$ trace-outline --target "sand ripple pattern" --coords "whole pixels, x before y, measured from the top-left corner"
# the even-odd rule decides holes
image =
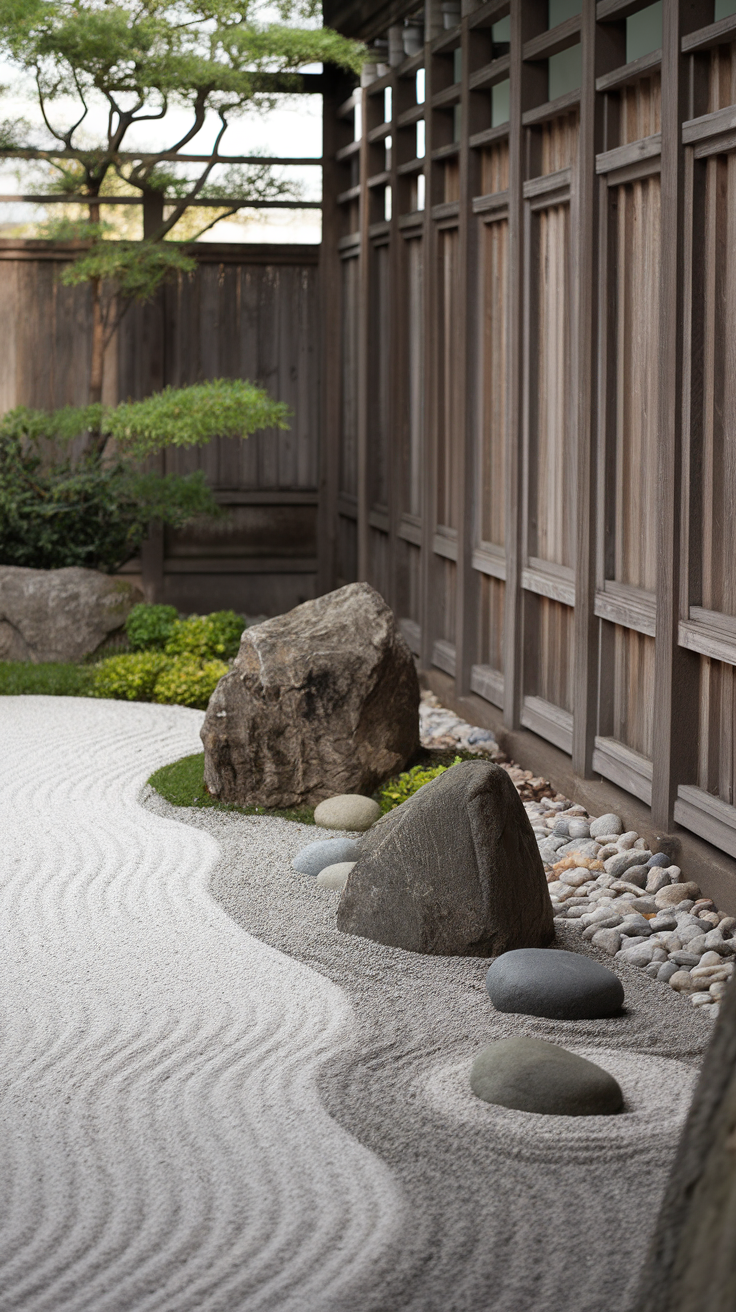
[[[0,1309],[33,1312],[318,1312],[361,1307],[361,1292],[398,1229],[401,1196],[389,1168],[325,1113],[315,1085],[325,1063],[350,1045],[353,1019],[343,990],[329,980],[245,933],[213,902],[206,885],[220,849],[211,835],[144,811],[136,800],[142,784],[156,766],[199,749],[200,713],[179,708],[60,698],[7,698],[0,700],[0,924],[3,941],[0,1031],[0,1097],[3,1131],[0,1146]]]

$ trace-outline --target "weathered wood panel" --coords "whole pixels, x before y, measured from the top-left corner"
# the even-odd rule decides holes
[[[455,452],[459,438],[457,423],[458,392],[463,383],[462,363],[457,356],[458,324],[458,279],[459,237],[456,227],[439,232],[439,261],[438,374],[437,379],[438,397],[436,418],[437,432],[437,490],[436,523],[453,528],[457,526],[457,496]]]
[[[613,728],[611,736],[645,757],[651,758],[653,739],[654,670],[655,644],[654,639],[617,624],[614,628]]]
[[[373,253],[373,270],[370,285],[371,304],[370,312],[369,442],[368,447],[370,504],[384,509],[388,508],[389,486],[390,371],[391,339],[389,320],[390,298],[389,264],[390,254],[388,243],[375,246]]]
[[[617,252],[615,292],[617,303],[615,481],[615,562],[613,575],[618,581],[653,591],[656,584],[656,520],[657,472],[660,182],[655,176],[618,187],[615,202],[617,218]]]
[[[503,548],[505,537],[505,447],[507,398],[506,381],[506,346],[508,299],[508,220],[504,218],[494,222],[481,224],[481,277],[479,281],[479,313],[482,348],[480,384],[482,399],[479,409],[480,429],[476,445],[480,456],[479,501],[477,516],[481,540]]]
[[[698,787],[705,792],[716,796],[729,805],[736,805],[736,667],[702,656],[700,660],[700,676],[698,776]]]
[[[403,430],[405,436],[402,465],[402,511],[419,520],[422,514],[422,465],[424,454],[424,278],[423,242],[421,238],[414,238],[406,242],[406,275],[407,337],[405,394],[406,398],[406,418]]]

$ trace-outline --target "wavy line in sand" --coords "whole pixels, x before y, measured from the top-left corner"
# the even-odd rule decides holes
[[[399,1225],[403,1199],[387,1167],[325,1114],[315,1089],[321,1068],[351,1040],[351,1011],[340,989],[322,976],[245,934],[211,901],[206,884],[219,847],[208,835],[143,812],[135,797],[155,766],[197,749],[201,714],[178,708],[51,698],[13,698],[0,701],[4,748],[0,777],[2,828],[0,907],[5,960],[0,1092],[5,1127],[2,1172],[8,1186],[0,1203],[0,1308],[28,1312],[316,1312],[360,1306],[360,1293]]]

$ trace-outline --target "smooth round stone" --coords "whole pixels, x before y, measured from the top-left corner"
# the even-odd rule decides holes
[[[600,964],[581,954],[552,949],[524,948],[510,951],[497,958],[490,966],[486,976],[486,987],[496,1010],[559,1019],[587,1019],[609,1017],[620,1011],[624,998],[623,986],[617,976]]]
[[[647,866],[650,868],[657,867],[668,868],[671,864],[671,858],[664,853],[660,852],[651,856],[647,862]]]
[[[517,1037],[498,1041],[487,1046],[476,1056],[471,1069],[470,1082],[472,1091],[484,1101],[507,1108],[546,1115],[571,1116],[616,1114],[623,1106],[623,1096],[619,1085],[609,1073],[595,1064],[552,1043],[529,1037]]]
[[[346,838],[317,840],[304,847],[292,861],[292,868],[300,873],[317,876],[325,867],[342,862],[357,860],[359,853],[359,846],[354,840]]]
[[[355,861],[347,861],[328,866],[321,870],[317,877],[316,882],[318,886],[335,890],[343,890],[350,872],[356,863]]]
[[[590,822],[590,835],[594,838],[600,835],[606,836],[615,834],[620,835],[623,831],[623,825],[620,818],[612,813],[608,813],[595,819]]]
[[[663,887],[655,896],[655,903],[660,908],[678,905],[680,901],[694,898],[700,895],[700,887],[693,882],[683,882]]]
[[[345,794],[326,799],[315,808],[314,817],[315,823],[319,826],[332,829],[356,831],[365,831],[381,816],[380,806],[373,800],[358,794]]]

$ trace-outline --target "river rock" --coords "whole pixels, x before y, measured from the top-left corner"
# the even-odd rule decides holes
[[[494,956],[514,948],[544,946],[554,935],[553,913],[544,872],[531,825],[518,794],[506,771],[491,762],[469,761],[455,765],[417,791],[412,797],[376,822],[362,841],[360,855],[348,881],[338,908],[337,925],[341,931],[416,952],[444,955]]]
[[[402,769],[419,745],[419,685],[413,658],[389,607],[368,583],[354,583],[245,630],[233,668],[220,680],[210,700],[201,735],[205,749],[205,780],[212,796],[230,803],[283,808],[316,804],[335,795],[349,793],[371,794],[386,777]]]
[[[620,835],[623,831],[623,826],[621,818],[611,813],[606,814],[591,821],[589,826],[591,837],[595,838],[599,836]]]
[[[346,861],[355,861],[359,853],[359,846],[354,840],[346,838],[324,839],[313,842],[304,847],[292,861],[292,868],[300,873],[316,876],[327,866]]]
[[[109,635],[121,629],[132,607],[143,600],[143,595],[137,587],[124,579],[81,567],[70,567],[54,570],[35,569],[13,566],[0,566],[0,659],[34,662],[75,662],[96,651]]]
[[[645,886],[647,894],[655,895],[663,888],[669,886],[671,882],[669,874],[667,870],[660,867],[650,867]]]
[[[497,1041],[487,1046],[476,1056],[471,1069],[470,1083],[472,1091],[485,1102],[521,1111],[560,1116],[609,1115],[619,1112],[623,1105],[623,1096],[617,1081],[598,1065],[547,1041],[523,1036]]]
[[[357,794],[343,794],[327,799],[315,808],[314,816],[315,824],[324,828],[364,832],[378,819],[381,813],[380,806],[373,799]]]
[[[604,869],[607,874],[615,878],[619,878],[632,867],[642,869],[642,854],[639,849],[619,851],[604,861]],[[642,884],[647,877],[643,876]]]
[[[620,1011],[624,998],[624,990],[618,977],[599,963],[582,954],[560,950],[526,948],[507,952],[492,963],[486,975],[486,986],[495,1010],[558,1019],[576,1020],[608,1017]]]
[[[598,929],[591,937],[591,940],[594,945],[613,957],[620,949],[622,936],[620,930],[614,927]]]
[[[341,891],[344,887],[350,872],[356,863],[348,861],[339,863],[326,867],[317,875],[316,882],[318,886],[334,890]]]
[[[683,882],[663,887],[655,895],[655,903],[659,908],[676,906],[683,900],[694,899],[700,895],[700,887],[693,882]]]

